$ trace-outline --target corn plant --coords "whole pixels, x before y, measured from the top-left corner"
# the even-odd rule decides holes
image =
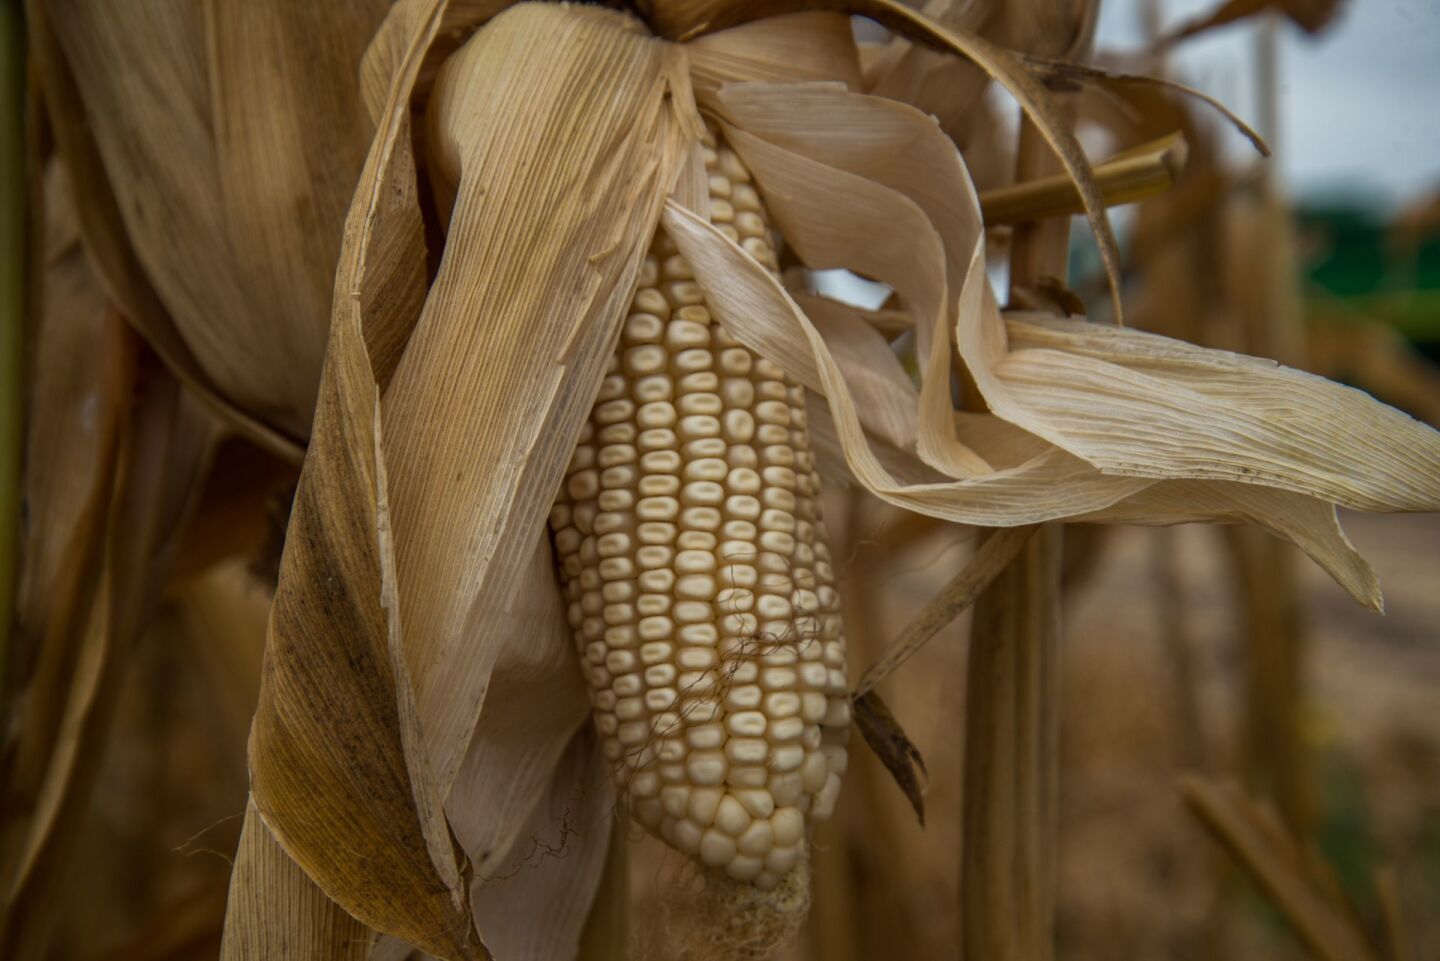
[[[1065,85],[1136,81],[1081,67],[1096,5],[1031,19],[1044,5],[933,4],[923,13],[894,1],[645,0],[605,4],[442,0],[210,3],[31,0],[27,9],[37,135],[32,197],[102,308],[70,311],[53,293],[32,299],[38,362],[30,377],[25,547],[13,659],[27,680],[8,780],[5,949],[17,958],[42,952],[55,919],[47,910],[76,854],[64,828],[85,801],[118,670],[176,567],[210,541],[203,485],[225,436],[298,473],[278,566],[248,755],[250,796],[230,884],[222,958],[561,958],[618,956],[629,937],[612,906],[631,820],[687,857],[706,895],[692,907],[704,926],[666,956],[767,957],[791,936],[809,901],[809,838],[841,797],[853,703],[875,736],[905,740],[867,691],[960,608],[979,598],[968,747],[977,803],[967,814],[966,948],[976,956],[1038,956],[1049,948],[1051,852],[1045,843],[1055,735],[1044,680],[1054,668],[1059,522],[1250,524],[1301,548],[1363,605],[1380,606],[1379,584],[1340,530],[1335,508],[1412,512],[1440,508],[1440,436],[1368,395],[1272,362],[1126,328],[1108,204],[1165,186],[1173,141],[1096,171],[1079,148]],[[943,523],[1000,529],[854,702],[822,492],[844,488]],[[985,212],[967,164],[1000,137],[976,97],[993,80],[1024,110],[1019,186]],[[1066,211],[1087,214],[1112,288],[1098,322],[1063,288]],[[892,301],[874,312],[814,292],[806,272],[838,268],[887,285]],[[1004,310],[987,277],[987,228],[1013,222],[1011,307]],[[899,38],[882,56],[857,47],[849,13],[872,18]],[[83,385],[57,366],[60,344],[79,344]],[[46,484],[56,458],[75,465],[71,483]]]

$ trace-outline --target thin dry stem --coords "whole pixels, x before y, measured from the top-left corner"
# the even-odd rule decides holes
[[[950,623],[973,603],[1019,552],[1038,528],[1033,526],[997,529],[983,544],[967,564],[936,594],[894,640],[887,651],[865,671],[855,689],[856,698],[867,694],[917,652],[936,634]]]
[[[1122,153],[1095,167],[1096,178],[1104,203],[1108,207],[1134,203],[1160,194],[1174,184],[1184,166],[1188,149],[1182,134],[1176,132]],[[1082,213],[1084,208],[1082,199],[1070,178],[1064,175],[1055,175],[986,191],[978,197],[986,226],[1009,225]]]

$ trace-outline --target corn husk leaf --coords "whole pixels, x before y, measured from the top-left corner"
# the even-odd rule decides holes
[[[453,782],[480,711],[494,663],[512,638],[504,611],[511,607],[614,344],[660,204],[699,130],[678,50],[649,37],[630,19],[594,8],[524,5],[497,16],[447,63],[431,100],[432,171],[459,176],[447,245],[438,276],[384,401],[401,603],[426,744],[443,796]]]
[[[587,724],[576,733],[555,765],[546,790],[519,834],[521,839],[488,877],[477,877],[473,890],[476,916],[497,958],[516,961],[568,961],[576,956],[582,932],[604,870],[611,830],[625,830],[614,818],[615,800],[608,763],[601,753],[593,728]],[[544,906],[544,923],[537,923],[536,906]]]
[[[1334,505],[1316,499],[1252,484],[1199,481],[1162,481],[1119,503],[1090,515],[1081,515],[1077,520],[1111,523],[1174,524],[1200,519],[1257,526],[1301,548],[1360,604],[1376,612],[1384,609],[1380,586],[1372,568],[1356,550],[1340,527]]]
[[[1145,332],[1117,330],[1043,315],[1011,315],[1007,321],[1008,352],[991,363],[992,382],[980,386],[995,413],[1110,472],[1138,476],[1228,480],[1277,488],[1364,510],[1433,510],[1440,505],[1440,434],[1359,391],[1261,359],[1204,348]],[[973,370],[985,362],[967,353]]]
[[[1064,122],[1054,99],[1013,52],[955,25],[940,22],[895,0],[763,0],[648,0],[637,4],[654,30],[664,36],[683,41],[759,19],[804,10],[836,10],[871,18],[913,42],[966,58],[999,83],[1017,100],[1074,181],[1084,203],[1110,285],[1116,323],[1121,319],[1119,251],[1093,172],[1069,125]],[[1071,35],[1071,45],[1089,32],[1097,4],[1083,4],[1071,22],[1079,24]]]
[[[1010,525],[1063,516],[1124,517],[1131,522],[1173,523],[1188,506],[1176,491],[1162,489],[1129,505],[1125,500],[1153,486],[1144,479],[1185,478],[1165,468],[1165,455],[1157,447],[1155,468],[1143,471],[1084,463],[1092,449],[1035,429],[1032,404],[1061,415],[1060,405],[1035,396],[1018,405],[1001,373],[1007,363],[1026,361],[1024,350],[1011,351],[984,273],[983,251],[966,219],[935,216],[949,251],[974,243],[954,312],[961,351],[994,412],[1024,430],[1004,430],[995,418],[956,417],[949,398],[949,331],[934,331],[921,390],[920,438],[950,455],[923,459],[959,481],[937,484],[920,469],[896,469],[894,444],[883,468],[856,412],[851,421],[848,382],[859,379],[854,362],[840,364],[803,312],[749,258],[699,223],[672,210],[666,221],[700,277],[722,322],[813,388],[833,363],[836,380],[818,385],[830,402],[834,431],[852,474],[878,495],[919,511],[965,522]],[[1318,500],[1375,499],[1371,491],[1380,490],[1390,509],[1426,503],[1431,439],[1418,425],[1344,388],[1310,379],[1304,385],[1397,431],[1401,450],[1366,450],[1386,464],[1373,478],[1366,460],[1344,452],[1347,442],[1311,419],[1312,444],[1342,451],[1329,457],[1344,463],[1322,487],[1306,476],[1311,452],[1294,455],[1268,472],[1265,483],[1306,496],[1279,498],[1240,491],[1249,474],[1218,469],[1204,476],[1218,482],[1203,498],[1189,499],[1189,518],[1255,522],[1259,506],[1289,508],[1289,513],[1263,519],[1265,528],[1301,543],[1364,604],[1379,604],[1373,577],[1335,525],[1332,508]],[[866,249],[847,250],[837,236],[870,237],[877,228],[844,209],[848,204],[867,213],[883,205],[890,220],[914,216],[914,202],[894,195],[878,205],[875,185],[858,191],[855,177],[835,177],[827,165],[796,155],[737,127],[734,140],[801,259],[814,268],[880,264]],[[779,122],[765,119],[765,110],[805,101],[807,114],[823,112],[818,100],[849,99],[852,114],[861,115],[868,99],[833,87],[810,85],[790,88],[735,87],[720,95],[745,104],[730,115],[758,133],[781,138]],[[1186,356],[1228,369],[1251,386],[1227,394],[1231,401],[1265,387],[1252,381],[1275,365],[1164,341]],[[875,109],[885,120],[852,120],[852,129],[874,130],[907,122],[913,128],[901,144],[934,137],[954,154],[932,122],[892,103]],[[928,191],[966,196],[964,167],[951,161],[930,167]],[[1156,414],[1134,410],[1094,442],[1122,447],[1146,430],[1130,424]],[[1154,337],[1078,324],[1093,344],[1154,344]],[[876,147],[810,151],[861,170],[864,151],[884,152]],[[901,290],[915,289],[915,265],[904,265],[910,275],[869,274]],[[1087,403],[1109,404],[1110,383],[1086,381]],[[1147,401],[1163,409],[1168,384],[1151,384]],[[1080,354],[1063,362],[1092,369],[1096,359]],[[830,424],[812,417],[823,447]],[[1226,437],[1226,425],[1190,425]],[[1094,503],[1067,515],[1065,504]],[[941,416],[954,420],[954,429],[941,427]],[[1037,383],[1032,392],[1044,396],[1047,387]],[[926,205],[934,203],[918,190],[915,196]],[[1240,464],[1258,455],[1235,454]],[[1213,455],[1222,464],[1230,453]]]
[[[338,903],[367,924],[443,958],[478,953],[442,801],[450,792],[499,656],[531,627],[494,614],[522,588],[543,520],[604,366],[665,189],[698,128],[670,110],[690,102],[674,51],[632,29],[624,17],[591,8],[523,6],[496,18],[449,60],[432,96],[431,175],[459,175],[451,229],[438,277],[427,295],[409,122],[411,98],[447,12],[441,3],[397,5],[366,63],[398,65],[347,229],[329,359],[272,620],[267,678],[252,740],[252,789],[258,810],[288,854]],[[381,439],[375,355],[397,341],[406,343],[385,393]],[[502,787],[497,794],[516,810],[491,811],[497,825],[521,825],[537,799]],[[565,52],[563,71],[535,54]],[[361,758],[345,747],[358,742],[373,747]],[[528,229],[538,219],[552,224],[548,233]],[[526,682],[523,656],[510,672]],[[473,602],[480,624],[464,623]],[[536,661],[553,672],[553,652]],[[563,98],[580,85],[588,97]],[[516,697],[535,696],[519,682]]]
[[[293,508],[267,642],[266,666],[250,742],[252,800],[261,819],[290,858],[331,898],[358,920],[451,959],[481,956],[447,823],[422,745],[412,687],[401,645],[376,373],[366,345],[392,343],[414,320],[423,297],[422,230],[410,150],[409,95],[440,16],[435,3],[398,6],[391,15],[402,19],[422,8],[398,58],[391,96],[348,217],[336,289],[347,293],[337,300],[311,443]],[[283,858],[259,858],[255,883],[282,896],[296,885]],[[287,912],[286,900],[265,901],[261,910]],[[235,934],[237,951],[254,942]]]
[[[841,303],[824,297],[796,292],[791,296],[814,325],[831,350],[856,395],[872,433],[904,448],[912,448],[917,440],[917,410],[919,397],[912,381],[885,338],[856,311]]]
[[[1052,448],[1021,467],[974,475],[961,480],[928,481],[935,471],[912,454],[890,444],[887,451],[871,443],[862,425],[862,415],[841,369],[816,328],[766,269],[711,225],[673,203],[666,208],[664,224],[695,273],[718,320],[742,342],[771,358],[813,390],[816,377],[821,393],[828,399],[836,436],[849,470],[865,487],[887,502],[955,522],[991,526],[1010,526],[1100,510],[1149,485],[1144,479],[1107,477],[1073,456]],[[802,333],[813,357],[792,369],[785,361],[800,348],[793,342],[796,328]],[[896,455],[908,458],[903,474],[890,470]],[[829,427],[822,422],[812,424],[812,432],[824,439]]]
[[[182,345],[203,377],[224,399],[293,438],[304,437],[308,429],[324,346],[339,230],[371,134],[356,90],[359,58],[387,6],[382,0],[346,4],[341,8],[273,2],[243,4],[127,3],[55,0],[45,10],[68,66],[96,152],[72,168],[84,194],[111,193],[99,239],[103,265],[118,267],[117,286],[138,296],[137,324],[187,370]],[[140,288],[153,284],[154,301]]]
[[[251,802],[248,806],[232,873],[220,961],[248,961],[254,959],[365,961],[370,955],[373,933],[323,893],[276,842]]]
[[[555,765],[589,712],[587,690],[575,656],[573,634],[565,614],[548,533],[537,541],[516,594],[517,603],[506,613],[505,635],[526,638],[526,643],[509,643],[496,660],[480,718],[446,805],[453,831],[471,858],[478,878],[498,875],[516,843],[523,839],[526,820],[551,785]],[[476,889],[477,908],[484,903],[482,890]]]
[[[974,30],[996,43],[1015,51],[1060,57],[1073,58],[1090,48],[1100,4],[1094,0],[1009,0],[993,4],[984,22]],[[937,17],[938,22],[951,24],[951,18]]]
[[[724,84],[759,81],[770,82],[839,81],[856,90],[862,86],[857,52],[850,20],[840,13],[804,12],[777,16],[697,38],[685,47],[698,102],[706,106]]]

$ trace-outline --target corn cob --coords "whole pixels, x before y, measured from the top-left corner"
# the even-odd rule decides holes
[[[844,646],[812,452],[808,444],[803,388],[716,325],[690,269],[662,228],[651,245],[621,338],[549,521],[568,599],[568,610],[604,749],[635,819],[671,845],[738,880],[769,889],[797,864],[805,843],[806,818],[828,818],[838,794],[850,718]],[[705,146],[712,223],[773,271],[778,265],[766,215],[743,162],[708,130]]]

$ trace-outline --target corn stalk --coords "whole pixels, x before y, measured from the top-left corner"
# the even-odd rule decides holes
[[[968,673],[961,880],[963,956],[973,959],[1043,959],[1051,956],[1054,921],[1055,854],[1058,747],[1057,671],[1062,527],[1047,523],[976,601]],[[1017,226],[1011,258],[1011,289],[1034,285],[1047,277],[1064,277],[1069,223],[1061,218]],[[1017,161],[1017,183],[1049,174],[1055,162],[1035,128],[1027,120],[1022,125]]]

